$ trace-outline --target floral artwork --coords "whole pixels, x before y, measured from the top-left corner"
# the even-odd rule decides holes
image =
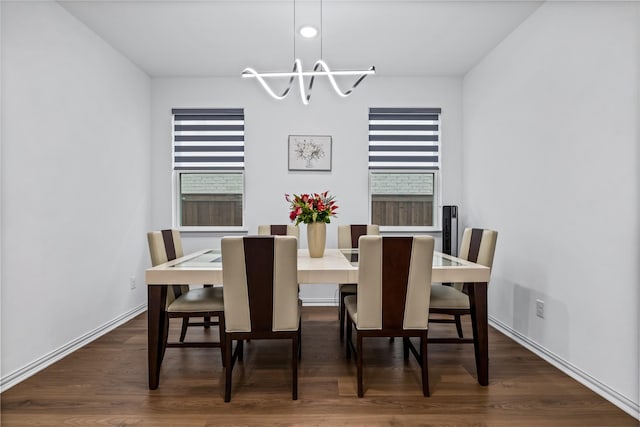
[[[289,136],[289,170],[331,170],[331,137],[327,136]]]
[[[290,210],[289,219],[297,225],[300,223],[310,224],[308,223],[319,222],[330,223],[331,217],[336,215],[337,206],[335,200],[335,196],[330,196],[327,191],[322,193],[315,193],[294,195],[285,194],[285,198],[290,204]]]
[[[297,159],[302,159],[306,161],[306,167],[311,168],[314,160],[318,160],[325,156],[325,153],[321,145],[314,143],[312,139],[308,140],[304,140],[295,143],[295,147],[294,149]]]

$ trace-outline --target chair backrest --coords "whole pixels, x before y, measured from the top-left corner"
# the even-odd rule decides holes
[[[183,256],[184,255],[179,231],[172,229],[148,232],[147,236],[151,259],[152,266],[156,266]],[[170,287],[167,296],[167,306],[173,302],[180,294],[188,291],[188,285],[175,285]]]
[[[493,261],[497,239],[497,232],[492,230],[472,228],[466,228],[463,233],[460,249],[460,258],[492,268]],[[459,290],[463,290],[465,284],[461,283],[454,283],[453,286]]]
[[[147,237],[149,248],[152,266],[156,266],[164,263],[168,261],[163,239],[160,231],[152,231],[147,233]]]
[[[167,229],[167,230],[147,232],[147,234],[151,257],[152,265],[155,266],[175,259],[183,256],[184,255],[179,231],[174,229]]]
[[[428,310],[430,301],[434,239],[428,236],[398,237],[362,236],[359,242],[359,270],[358,274],[357,323],[358,329],[428,329]]]
[[[364,235],[379,235],[379,226],[374,224],[354,224],[350,225],[338,225],[338,249],[349,249],[358,247],[359,238]]]
[[[293,236],[299,239],[299,227],[293,224],[277,225],[258,225],[258,235],[273,235],[271,236],[280,235],[284,235]]]
[[[492,230],[472,228],[466,228],[463,233],[460,251],[460,258],[492,268],[497,238],[497,232]]]
[[[269,235],[274,236],[278,235],[283,236],[293,236],[297,238],[299,244],[299,228],[297,225],[289,224],[273,224],[269,225],[258,225],[258,235]]]
[[[297,330],[299,318],[297,268],[297,239],[292,236],[248,236],[244,237],[223,237],[221,243],[223,270],[225,325],[227,332],[267,332]]]

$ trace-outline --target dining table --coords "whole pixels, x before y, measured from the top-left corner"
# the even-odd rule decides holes
[[[166,347],[168,320],[165,310],[165,303],[168,285],[223,285],[222,258],[220,249],[204,249],[147,269],[145,273],[148,297],[148,380],[149,390],[158,388],[160,370]],[[488,386],[488,332],[487,285],[490,275],[490,268],[439,252],[434,252],[432,264],[432,283],[465,283],[470,301],[472,326],[474,333],[477,379],[479,384]],[[310,257],[307,249],[298,249],[298,284],[321,284],[358,283],[358,272],[357,249],[329,249],[324,250],[324,255],[318,258]]]

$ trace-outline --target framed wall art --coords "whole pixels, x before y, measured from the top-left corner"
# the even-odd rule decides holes
[[[288,140],[288,169],[291,171],[331,171],[332,141],[332,136],[302,135],[289,135]]]

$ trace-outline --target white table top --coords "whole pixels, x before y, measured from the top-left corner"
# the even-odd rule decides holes
[[[222,284],[222,263],[219,249],[205,249],[146,270],[146,284],[151,285],[178,284]],[[353,251],[343,251],[336,249],[326,249],[323,258],[311,258],[307,249],[298,249],[298,282],[305,284],[338,283],[356,283],[358,276],[357,263],[350,262],[345,255]],[[490,268],[444,254],[434,252],[432,278],[433,282],[488,282],[490,275]]]

